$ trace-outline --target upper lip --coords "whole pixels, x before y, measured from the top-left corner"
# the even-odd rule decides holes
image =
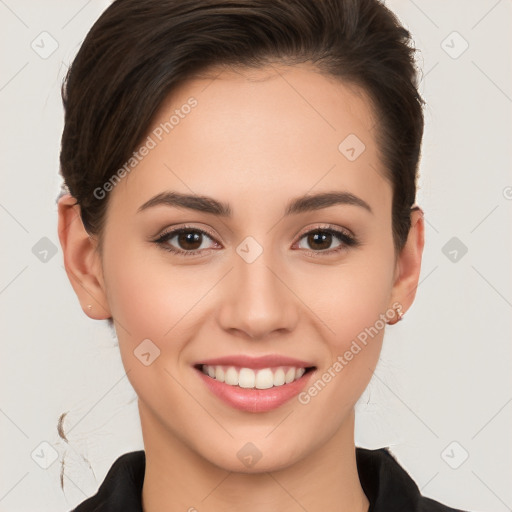
[[[201,361],[195,364],[195,366],[206,365],[215,366],[219,365],[228,366],[233,366],[258,369],[281,366],[291,366],[299,368],[304,368],[313,367],[314,365],[310,362],[276,354],[264,355],[266,356],[255,357],[244,355],[234,355],[215,358]]]

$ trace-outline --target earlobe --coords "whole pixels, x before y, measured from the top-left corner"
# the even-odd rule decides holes
[[[58,233],[63,253],[65,269],[72,286],[86,315],[94,319],[106,319],[111,317],[106,295],[102,272],[100,255],[97,250],[97,241],[87,233],[80,216],[80,206],[76,203],[76,199],[69,194],[65,194],[58,200]]]
[[[398,302],[401,306],[401,310],[404,315],[414,301],[419,280],[424,244],[424,214],[422,208],[416,207],[411,210],[411,225],[406,243],[403,248],[397,260],[397,273],[391,296],[391,303]]]

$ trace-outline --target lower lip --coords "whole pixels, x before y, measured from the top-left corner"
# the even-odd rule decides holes
[[[237,386],[232,386],[219,381],[205,374],[200,369],[195,368],[204,382],[211,391],[227,404],[237,409],[249,412],[265,412],[279,407],[300,393],[305,387],[315,370],[310,370],[298,379],[290,383],[266,389],[248,389]]]

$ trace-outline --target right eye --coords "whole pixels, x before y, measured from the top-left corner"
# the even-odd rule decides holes
[[[175,254],[186,256],[197,256],[204,251],[209,249],[208,247],[204,247],[205,238],[212,240],[217,243],[209,233],[201,229],[186,226],[170,230],[161,234],[154,242],[159,245],[162,249]],[[174,239],[178,247],[174,246],[172,242]]]

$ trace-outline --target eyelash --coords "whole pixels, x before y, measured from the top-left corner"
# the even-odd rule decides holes
[[[357,238],[345,232],[327,225],[325,226],[320,226],[304,233],[299,238],[299,242],[308,235],[316,233],[327,233],[333,235],[339,239],[342,243],[334,249],[321,250],[317,251],[302,249],[309,255],[315,257],[326,255],[331,255],[348,249],[352,247],[358,247],[360,243]],[[165,251],[178,255],[190,257],[197,256],[203,251],[213,250],[211,249],[193,250],[187,251],[170,246],[167,242],[171,239],[180,234],[193,232],[205,235],[213,240],[215,240],[213,235],[205,230],[190,226],[185,226],[162,233],[156,240],[152,241]]]

